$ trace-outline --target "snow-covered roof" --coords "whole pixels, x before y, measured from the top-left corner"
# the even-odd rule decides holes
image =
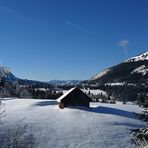
[[[73,88],[72,88],[60,97],[56,100],[59,102],[65,97],[69,94],[75,89],[77,88],[75,87]]]

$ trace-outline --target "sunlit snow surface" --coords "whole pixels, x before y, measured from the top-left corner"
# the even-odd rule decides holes
[[[120,103],[114,104],[91,103],[91,109],[82,108],[78,107],[79,108],[71,108],[59,109],[58,105],[56,101],[43,100],[25,99],[5,99],[6,110],[7,116],[3,119],[5,120],[4,125],[0,126],[1,130],[13,127],[13,126],[21,121],[20,125],[21,124],[26,123],[30,125],[36,131],[36,135],[38,139],[39,145],[40,148],[51,148],[49,147],[58,148],[134,148],[134,146],[130,144],[129,139],[129,130],[135,128],[139,127],[143,127],[145,125],[140,121],[135,119],[132,112],[140,112],[143,110],[135,105],[124,105]]]
[[[137,56],[131,58],[125,61],[126,62],[134,62],[141,61],[148,60],[148,52],[145,52]]]
[[[148,72],[148,67],[145,65],[141,65],[141,66],[132,71],[131,74],[136,73],[141,73],[143,76],[147,74]]]
[[[97,74],[95,76],[90,79],[91,80],[95,80],[103,76],[109,72],[110,70],[111,69],[106,69]]]

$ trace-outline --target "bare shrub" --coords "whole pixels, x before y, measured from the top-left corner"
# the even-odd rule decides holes
[[[7,115],[5,113],[6,109],[5,105],[6,104],[2,103],[2,98],[0,98],[0,124],[4,123],[2,122],[2,118],[3,118]]]
[[[31,132],[32,133],[27,133],[31,130],[30,129],[27,124],[23,125],[18,125],[11,129],[8,129],[5,133],[0,135],[0,147],[3,148],[37,148],[38,144],[35,133]]]
[[[148,129],[145,129],[141,128],[139,129],[134,129],[130,131],[130,137],[132,144],[133,144],[138,147],[140,148],[144,148],[144,147],[148,146]]]

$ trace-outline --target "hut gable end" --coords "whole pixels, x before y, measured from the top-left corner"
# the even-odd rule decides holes
[[[63,106],[61,107],[63,108],[67,106],[84,106],[89,107],[90,98],[82,91],[78,88],[76,87],[71,89],[59,98],[58,99],[57,101],[59,102],[59,106]]]

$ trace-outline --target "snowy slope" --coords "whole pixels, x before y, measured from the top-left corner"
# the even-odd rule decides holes
[[[4,77],[11,72],[9,68],[5,67],[0,67],[0,76],[3,77]]]
[[[148,72],[148,66],[144,65],[142,65],[132,71],[131,74],[137,73],[141,73],[143,76],[147,74]]]
[[[8,80],[15,80],[16,78],[11,72],[11,70],[9,68],[0,66],[0,78],[4,78]]]
[[[126,62],[134,62],[141,61],[148,60],[148,52],[145,52],[137,56],[131,58],[125,61]]]
[[[90,81],[93,80],[100,78],[106,74],[110,71],[110,69],[106,69],[97,74],[93,77],[90,79]]]
[[[7,115],[5,119],[5,124],[1,126],[1,129],[5,129],[11,127],[23,119],[23,123],[27,123],[31,126],[36,130],[36,135],[38,138],[40,148],[47,148],[51,147],[56,148],[134,148],[134,146],[130,144],[128,134],[130,129],[144,126],[144,123],[134,118],[132,112],[141,112],[142,109],[134,105],[113,104],[109,104],[91,103],[91,109],[78,109],[66,108],[62,110],[58,108],[57,102],[53,101],[45,100],[21,99],[17,99],[9,100],[9,98],[3,102],[6,104]]]
[[[123,83],[125,82],[138,84],[147,83],[148,81],[148,52],[146,52],[144,53],[139,55],[131,58],[125,61],[126,62],[119,63],[119,64],[104,70],[100,72],[91,78],[87,81],[83,82],[86,84],[97,85],[103,85],[109,83],[115,83],[113,84]]]

